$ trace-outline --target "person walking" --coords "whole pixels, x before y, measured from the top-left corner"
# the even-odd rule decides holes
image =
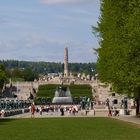
[[[64,108],[62,107],[60,108],[61,116],[64,116]]]
[[[35,105],[33,103],[31,106],[31,118],[34,118],[35,110]]]
[[[108,117],[112,117],[112,110],[109,106],[108,109]]]

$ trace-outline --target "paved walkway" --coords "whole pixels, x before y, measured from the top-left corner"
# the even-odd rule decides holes
[[[129,115],[122,115],[116,118],[123,121],[129,122],[140,125],[140,117]]]
[[[43,112],[41,116],[39,113],[35,113],[34,118],[48,118],[61,117],[63,118],[64,117],[108,117],[108,113],[106,112],[99,112],[97,111],[95,115],[95,116],[94,115],[94,113],[92,109],[86,116],[85,111],[81,111],[77,113],[74,115],[67,112],[65,112],[64,116],[61,116],[61,113],[59,112],[48,112],[50,113]],[[128,122],[129,122],[140,125],[140,117],[137,117],[133,115],[119,115],[121,116],[111,117],[113,118]],[[5,118],[31,118],[31,113],[24,113],[22,114],[16,115],[8,117]]]
[[[34,118],[46,118],[59,117],[94,117],[94,113],[95,112],[91,111],[86,115],[85,111],[84,110],[82,111],[77,112],[79,113],[75,113],[75,115],[71,113],[71,115],[69,112],[65,112],[64,115],[65,116],[61,116],[61,113],[59,112],[52,112],[46,113],[48,112],[43,112],[41,116],[40,113],[35,113]],[[17,115],[6,117],[7,118],[31,118],[31,113],[25,113]],[[102,113],[100,114],[98,114],[98,118],[99,116],[106,117],[106,114]]]

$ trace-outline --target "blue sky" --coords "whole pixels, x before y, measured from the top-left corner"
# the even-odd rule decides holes
[[[96,37],[92,34],[92,30],[91,25],[96,26],[98,20],[99,14],[99,0],[0,0],[0,59],[11,59],[32,61],[63,62],[64,52],[64,48],[68,46],[69,52],[69,62],[96,62],[96,56],[92,53],[92,48],[97,48],[99,45]]]

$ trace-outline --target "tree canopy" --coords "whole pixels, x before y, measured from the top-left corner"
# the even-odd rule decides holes
[[[8,71],[12,70],[12,73],[11,74],[15,75],[17,72],[18,76],[20,76],[22,71],[26,70],[24,69],[28,69],[30,68],[36,73],[40,74],[57,73],[63,73],[64,69],[64,64],[59,62],[60,63],[52,62],[37,62],[25,61],[9,60],[0,60],[0,63],[3,64]],[[77,72],[89,74],[92,72],[92,68],[94,70],[96,70],[96,64],[94,63],[69,63],[69,71],[73,73],[79,73]]]
[[[6,74],[4,66],[0,64],[0,94],[3,88],[3,86],[7,78],[6,79]]]
[[[99,19],[97,28],[93,28],[99,35],[100,43],[100,47],[97,51],[98,53],[97,68],[97,72],[98,70],[100,80],[104,82],[112,83],[113,89],[114,90],[120,93],[128,94],[132,95],[132,94],[139,98],[140,96],[140,61],[140,0],[101,0],[101,15]]]

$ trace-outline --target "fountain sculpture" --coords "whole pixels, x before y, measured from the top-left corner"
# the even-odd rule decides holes
[[[58,87],[57,88],[55,92],[55,95],[52,101],[52,103],[62,104],[66,104],[74,102],[73,101],[71,95],[71,93],[68,87],[60,86]]]

